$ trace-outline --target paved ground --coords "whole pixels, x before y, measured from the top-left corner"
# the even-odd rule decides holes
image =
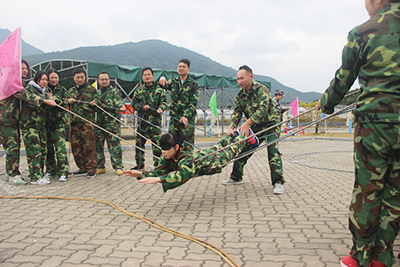
[[[186,234],[206,241],[226,252],[239,266],[339,266],[339,258],[349,253],[351,241],[347,228],[348,207],[353,180],[352,141],[309,140],[308,141],[280,142],[280,149],[283,154],[284,172],[286,180],[284,195],[273,195],[267,162],[266,151],[257,152],[250,160],[245,169],[245,184],[236,186],[224,186],[220,182],[228,177],[232,167],[227,166],[221,174],[193,179],[181,187],[163,194],[160,185],[143,185],[126,176],[116,176],[108,164],[107,173],[92,179],[71,177],[68,182],[62,183],[54,179],[48,186],[14,186],[4,182],[4,175],[0,177],[1,196],[50,196],[88,198],[113,202],[127,211],[153,220],[160,224]],[[105,204],[85,201],[34,199],[0,199],[0,266],[7,266],[230,266],[215,253],[193,242],[159,230],[138,219],[125,214]],[[124,151],[125,169],[134,167],[134,151]],[[21,156],[21,170],[26,169],[26,158]],[[4,160],[0,164],[0,172],[4,172]],[[71,156],[71,170],[76,169]],[[400,252],[400,247],[397,243],[395,252]],[[148,158],[146,162],[149,167],[152,160]]]

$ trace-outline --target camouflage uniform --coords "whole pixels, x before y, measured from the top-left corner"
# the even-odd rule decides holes
[[[349,33],[348,42],[343,50],[342,63],[329,87],[320,99],[323,112],[332,113],[335,107],[344,96],[358,76],[362,92],[356,101],[357,107],[354,113],[356,118],[356,126],[354,143],[355,181],[350,207],[349,222],[349,228],[353,236],[352,256],[360,266],[368,266],[371,258],[391,267],[395,262],[393,251],[394,242],[399,231],[400,215],[400,110],[400,48],[399,44],[400,34],[400,3],[387,5],[377,12],[375,16],[363,24],[355,28]]]
[[[164,192],[177,187],[185,183],[192,178],[204,175],[210,175],[222,172],[222,166],[233,159],[235,157],[240,154],[243,149],[249,146],[246,140],[241,142],[245,137],[243,136],[234,137],[230,135],[223,138],[215,145],[209,149],[202,150],[198,152],[193,152],[192,149],[184,148],[180,148],[177,156],[173,159],[166,159],[162,156],[157,168],[150,172],[146,171],[143,172],[142,178],[151,177],[160,177]],[[239,142],[239,143],[223,150],[213,155],[210,155],[196,162],[196,160],[229,145],[234,142]]]
[[[250,126],[254,133],[256,133],[269,127],[279,122],[279,118],[269,91],[267,87],[254,81],[249,92],[242,88],[239,90],[235,100],[234,111],[231,117],[231,126],[237,128],[242,118],[243,113],[248,120],[250,118],[254,123]],[[284,184],[282,161],[277,146],[277,142],[267,147],[268,153],[268,157],[271,175],[272,186],[273,185],[278,182]],[[243,176],[244,166],[252,155],[252,154],[236,161],[234,163],[233,169],[230,178],[235,181],[241,181]],[[267,143],[276,140],[279,136],[279,131],[276,127],[259,135],[260,143],[265,139]],[[249,145],[242,151],[243,153],[252,149]]]
[[[107,140],[107,144],[110,155],[112,166],[115,170],[123,168],[122,159],[122,150],[120,142],[120,139],[98,128],[96,128],[95,131],[96,146],[97,162],[97,168],[101,169],[105,168],[105,164],[104,147],[105,140]],[[107,106],[103,108],[109,113],[118,119],[120,117],[119,113],[119,109],[124,105],[123,100],[114,87],[109,86],[105,88],[101,88],[101,95],[100,104]],[[97,114],[96,124],[101,127],[116,135],[120,136],[119,126],[119,122],[102,111],[99,111]],[[111,109],[106,107],[119,108],[117,109]]]
[[[150,139],[153,143],[158,145],[161,132],[160,128],[161,126],[162,115],[151,109],[144,111],[143,109],[144,105],[148,105],[152,108],[157,110],[160,107],[163,111],[167,108],[166,99],[164,90],[156,84],[154,82],[152,86],[141,85],[134,93],[132,101],[132,106],[142,120],[140,119],[137,130],[137,132],[142,135],[136,134],[136,145],[144,150],[145,146],[146,140],[143,136]],[[137,148],[136,149],[135,159],[138,166],[144,165],[144,152]],[[161,150],[156,146],[152,144],[153,155],[159,157],[161,156]],[[154,159],[154,166],[158,166],[158,160]],[[159,127],[159,128],[153,126],[145,122],[146,121]]]
[[[65,126],[67,122],[67,113],[63,110],[58,107],[47,106],[45,107],[46,113],[47,146],[46,172],[52,174],[56,174],[60,177],[61,176],[68,176],[69,171],[68,168],[68,162],[66,148],[66,139],[65,141],[66,133]],[[52,90],[52,96],[56,97],[56,102],[61,106],[67,109],[68,103],[67,91],[66,88],[58,84],[55,86],[49,86]]]
[[[171,94],[170,115],[179,120],[172,119],[172,117],[170,121],[169,132],[180,130],[185,136],[187,142],[194,145],[194,133],[195,131],[194,127],[188,125],[186,128],[179,121],[182,116],[187,117],[189,125],[195,125],[196,112],[196,108],[199,97],[198,85],[196,81],[188,75],[182,86],[180,77],[170,79],[165,87],[166,90],[170,90]],[[192,149],[192,146],[184,144],[185,147]]]
[[[47,143],[45,113],[45,108],[43,104],[39,106],[31,104],[27,102],[22,102],[22,109],[20,115],[20,127],[25,146],[26,154],[29,170],[29,176],[32,182],[43,178],[43,170],[45,163],[47,151]],[[43,92],[34,85],[39,86],[32,81],[31,81],[25,89],[31,93],[37,95],[37,97],[43,97]]]
[[[280,121],[283,121],[283,113],[286,112],[286,109],[281,107],[281,105],[279,101],[274,98],[273,97],[274,104],[277,111],[278,116],[280,117]]]
[[[26,89],[23,89],[9,97],[0,101],[0,143],[2,144],[6,154],[6,176],[13,177],[20,174],[19,168],[20,138],[20,118],[21,100],[26,101],[33,105],[37,106],[41,105],[43,101],[43,97],[37,95],[32,93]]]
[[[96,173],[97,164],[95,139],[94,134],[94,126],[81,119],[76,116],[72,115],[71,120],[71,146],[75,161],[81,172],[82,171]],[[79,88],[73,87],[68,90],[68,98],[73,98],[80,101],[90,102],[94,100],[99,104],[100,96],[100,91],[89,84],[85,83]],[[95,120],[96,107],[86,103],[75,102],[75,103],[69,106],[71,111],[92,122],[96,121]]]

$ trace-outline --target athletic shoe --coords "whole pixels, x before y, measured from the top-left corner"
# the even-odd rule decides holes
[[[87,171],[83,171],[79,170],[73,173],[74,176],[87,176],[88,172],[87,174]]]
[[[273,190],[273,194],[283,194],[284,192],[284,185],[280,183],[276,183]]]
[[[12,183],[19,185],[24,185],[28,183],[22,179],[20,175],[15,175],[17,176],[11,177],[9,175],[8,180],[11,184]]]
[[[63,175],[59,177],[59,181],[61,182],[65,182],[68,181],[68,177],[64,175]]]
[[[387,267],[386,265],[381,262],[375,260],[371,258],[371,266],[374,267]]]
[[[87,178],[93,178],[97,175],[96,174],[92,172],[88,172],[87,174]]]
[[[222,184],[225,185],[237,185],[245,183],[242,181],[244,180],[236,181],[230,178],[227,178],[229,179],[223,181]]]
[[[104,168],[98,168],[96,172],[96,174],[99,174],[107,172],[106,171],[106,169]]]
[[[259,139],[258,138],[254,133],[252,130],[252,129],[249,128],[249,136],[252,136],[246,141],[249,142],[254,148],[258,147],[259,143]]]
[[[50,181],[44,178],[40,179],[34,181],[31,181],[31,184],[34,185],[45,185],[50,184]]]
[[[341,266],[342,267],[358,267],[358,265],[355,259],[354,259],[350,256],[346,256],[342,258],[340,262]],[[371,263],[367,266],[370,267],[372,266]]]
[[[122,175],[123,173],[124,172],[120,169],[117,169],[116,172],[117,175]]]
[[[145,169],[145,165],[144,164],[139,167],[137,164],[134,168],[131,168],[131,170],[144,170]]]

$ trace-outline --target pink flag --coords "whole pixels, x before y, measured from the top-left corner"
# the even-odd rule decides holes
[[[299,114],[298,99],[297,97],[291,104],[290,102],[291,107],[291,111],[294,117],[295,117]]]
[[[0,46],[0,101],[10,96],[23,88],[21,80],[21,55],[20,41],[21,37],[20,28],[17,28]]]

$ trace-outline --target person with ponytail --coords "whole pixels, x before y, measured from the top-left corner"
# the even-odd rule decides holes
[[[254,135],[246,141],[244,135],[240,135],[238,130],[223,138],[215,145],[210,148],[195,152],[182,146],[185,139],[183,133],[178,131],[169,133],[162,135],[159,142],[162,151],[162,155],[160,159],[159,164],[153,171],[144,171],[132,170],[123,172],[129,176],[138,178],[140,183],[151,184],[162,183],[163,190],[164,192],[182,185],[192,178],[204,175],[210,175],[221,172],[224,165],[235,157],[240,154],[242,150],[246,147],[252,148],[257,147],[259,143],[258,138]],[[234,143],[235,144],[225,149],[222,149]],[[217,154],[209,155],[217,150]]]

